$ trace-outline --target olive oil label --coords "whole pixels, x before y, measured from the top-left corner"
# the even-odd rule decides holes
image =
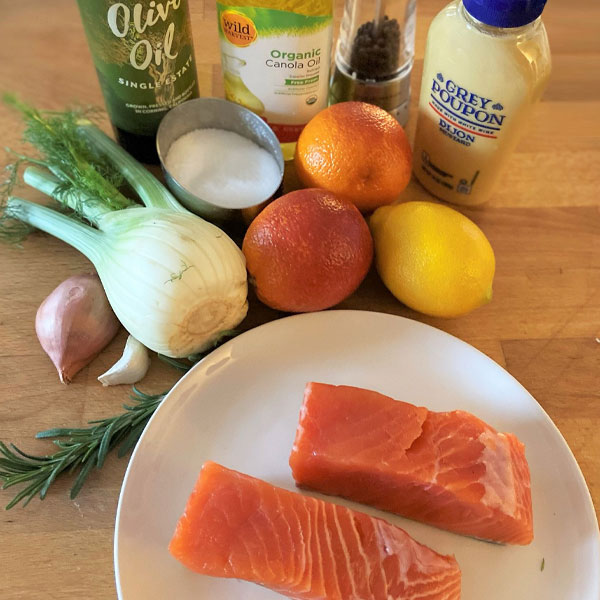
[[[332,16],[307,16],[287,11],[252,7],[240,7],[217,3],[218,21],[225,92],[226,99],[242,105],[256,113],[267,121],[282,143],[296,141],[305,124],[318,112],[327,106],[327,102],[332,26]]]
[[[110,118],[114,125],[129,132],[142,135],[153,135],[166,111],[184,101],[198,95],[198,90],[191,32],[189,21],[187,0],[156,0],[140,2],[115,2],[111,0],[79,0],[79,7]]]

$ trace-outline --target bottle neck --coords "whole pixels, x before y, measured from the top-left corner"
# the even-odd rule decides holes
[[[464,6],[462,0],[459,1],[459,12],[463,18],[468,24],[476,29],[483,34],[495,37],[518,37],[528,33],[539,26],[541,22],[541,16],[535,20],[519,27],[505,28],[488,25],[478,20],[470,14]]]

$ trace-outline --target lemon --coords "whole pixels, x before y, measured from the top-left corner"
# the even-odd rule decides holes
[[[374,240],[377,270],[384,283],[396,298],[414,310],[433,316],[444,317],[454,317],[465,314],[491,300],[495,263],[494,252],[488,240],[476,224],[459,212],[444,205],[421,201],[415,201],[379,208],[371,215],[370,224]]]

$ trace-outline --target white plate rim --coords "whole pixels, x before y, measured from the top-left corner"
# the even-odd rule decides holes
[[[513,375],[491,358],[470,344],[447,332],[425,323],[398,315],[376,311],[349,309],[336,309],[324,311],[289,315],[269,321],[245,331],[221,345],[204,357],[178,380],[165,396],[147,423],[129,459],[120,490],[116,514],[113,541],[113,559],[116,589],[119,600],[124,600],[120,583],[118,543],[121,517],[124,494],[129,476],[134,464],[136,456],[144,438],[161,411],[170,403],[170,398],[176,397],[178,388],[187,385],[187,380],[191,378],[196,370],[201,369],[204,363],[212,359],[216,353],[225,352],[242,338],[254,335],[260,329],[262,334],[265,329],[276,328],[281,321],[308,319],[316,315],[345,313],[349,315],[369,315],[375,318],[379,317],[404,320],[425,328],[434,330],[439,334],[445,336],[477,353],[494,367],[500,369],[528,396],[559,441],[567,452],[578,476],[579,481],[584,491],[585,509],[590,517],[596,533],[596,543],[595,547],[596,555],[600,557],[600,532],[599,525],[590,491],[582,471],[571,449],[561,432],[544,409],[528,390]],[[597,587],[600,594],[600,571],[596,578]]]

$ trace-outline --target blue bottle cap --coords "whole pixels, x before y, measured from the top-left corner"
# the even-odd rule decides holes
[[[541,15],[547,0],[463,0],[463,5],[469,14],[486,25],[505,28],[519,27],[527,24],[535,20]]]

